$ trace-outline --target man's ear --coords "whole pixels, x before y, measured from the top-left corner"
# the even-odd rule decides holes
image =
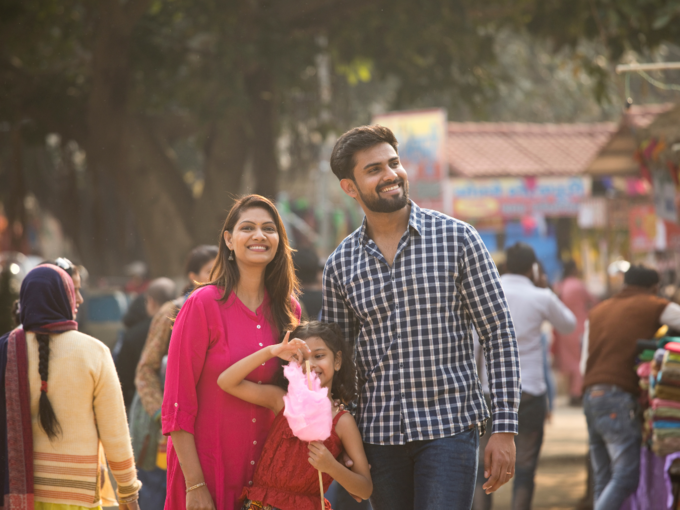
[[[346,178],[341,180],[340,183],[341,187],[346,194],[352,198],[356,198],[358,194],[356,188],[355,182],[351,179]]]

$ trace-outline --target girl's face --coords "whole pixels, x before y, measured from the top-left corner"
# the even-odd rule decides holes
[[[329,388],[329,397],[334,375],[340,368],[342,363],[341,352],[337,352],[335,356],[332,352],[321,338],[315,336],[306,339],[305,341],[310,349],[311,353],[307,355],[310,362],[310,368],[319,377],[322,387]],[[303,362],[303,372],[305,369],[305,365]]]
[[[233,251],[237,264],[265,266],[273,260],[276,254],[279,243],[279,234],[271,214],[265,209],[258,207],[253,207],[242,212],[232,232],[226,231],[224,235],[224,241],[229,249]]]
[[[202,266],[198,273],[191,272],[190,271],[188,275],[191,282],[196,282],[200,284],[204,284],[210,282],[210,274],[216,260],[215,258],[207,263]]]

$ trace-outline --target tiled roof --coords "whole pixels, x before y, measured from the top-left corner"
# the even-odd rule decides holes
[[[466,177],[533,176],[565,176],[582,174],[618,129],[617,123],[567,124],[508,123],[462,123],[450,122],[448,128],[448,160],[454,174]]]

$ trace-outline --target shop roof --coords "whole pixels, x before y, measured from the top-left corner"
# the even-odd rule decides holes
[[[639,174],[639,164],[633,157],[639,142],[635,137],[638,132],[647,128],[657,119],[667,114],[675,106],[672,102],[663,104],[633,105],[625,112],[616,131],[591,162],[587,169],[586,174],[596,176],[617,176],[635,175]]]
[[[619,127],[616,123],[565,124],[511,123],[462,123],[450,122],[448,128],[448,159],[453,174],[464,177],[537,176],[566,176],[583,174]]]

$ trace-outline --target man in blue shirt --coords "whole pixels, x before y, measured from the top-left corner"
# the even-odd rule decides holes
[[[358,424],[372,468],[374,490],[371,502],[375,510],[425,508],[470,509],[476,476],[479,430],[489,415],[475,367],[472,335],[473,327],[478,331],[486,360],[492,405],[493,429],[484,457],[486,483],[483,488],[490,494],[511,479],[514,473],[520,383],[518,351],[513,326],[495,265],[476,231],[471,226],[440,213],[420,208],[408,198],[408,177],[398,157],[396,138],[388,128],[364,125],[340,136],[331,155],[331,167],[345,193],[359,202],[367,217],[360,228],[345,239],[329,258],[324,271],[322,320],[340,324],[347,339],[353,343],[358,372],[359,391]]]

